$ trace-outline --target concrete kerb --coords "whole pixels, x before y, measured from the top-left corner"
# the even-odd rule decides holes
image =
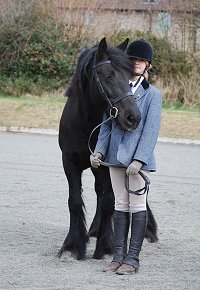
[[[58,130],[53,129],[37,128],[22,127],[14,126],[0,126],[0,132],[20,133],[38,134],[51,135],[58,135]],[[180,139],[164,137],[159,137],[157,142],[166,143],[178,144],[193,145],[200,145],[200,140],[184,139]]]
[[[37,128],[22,127],[14,126],[0,126],[0,131],[2,132],[19,133],[27,133],[36,134],[53,135],[58,135],[58,131],[54,129]]]

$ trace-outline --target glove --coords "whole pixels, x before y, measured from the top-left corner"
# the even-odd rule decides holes
[[[142,166],[142,163],[136,160],[134,160],[128,167],[126,171],[126,175],[131,175],[138,174],[138,173]]]
[[[94,154],[91,154],[90,157],[90,162],[92,167],[97,168],[99,167],[101,163],[102,155],[102,154],[98,152]]]

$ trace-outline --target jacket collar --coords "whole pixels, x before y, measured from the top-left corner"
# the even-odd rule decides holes
[[[149,85],[149,82],[145,79],[144,79],[141,84],[142,86],[145,90],[148,89]],[[132,81],[129,81],[129,85],[132,86],[133,85]]]
[[[149,88],[149,82],[145,79],[144,79],[141,84],[145,90]]]
[[[144,95],[146,94],[146,91],[149,87],[149,82],[145,79],[144,79],[141,84],[138,88],[134,94],[134,97],[138,100]],[[132,82],[130,80],[129,82],[130,86],[132,86]]]
[[[149,85],[148,81],[144,79],[143,81],[136,91],[134,95],[136,99],[137,100],[141,99],[146,93],[146,91],[149,87]]]

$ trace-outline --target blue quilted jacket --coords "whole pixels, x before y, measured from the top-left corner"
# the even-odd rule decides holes
[[[121,130],[114,118],[101,126],[101,127],[94,153],[99,152],[104,156],[106,162],[115,165],[120,165],[127,166],[135,159],[140,161],[143,163],[142,170],[156,171],[156,166],[154,152],[155,145],[156,145],[159,133],[161,119],[162,99],[160,91],[145,81],[144,80],[135,93],[136,101],[141,113],[142,118],[137,128],[131,132]]]

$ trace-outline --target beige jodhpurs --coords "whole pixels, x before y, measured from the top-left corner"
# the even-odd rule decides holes
[[[113,188],[115,199],[115,210],[125,212],[129,212],[134,213],[146,210],[146,193],[142,195],[137,195],[129,193],[127,191],[125,187],[125,174],[126,168],[114,167],[109,167],[112,186]],[[145,183],[142,177],[138,174],[136,175],[129,175],[129,186],[130,190],[134,191],[140,189],[144,187]],[[149,177],[149,171],[140,170],[143,172],[143,173]]]

